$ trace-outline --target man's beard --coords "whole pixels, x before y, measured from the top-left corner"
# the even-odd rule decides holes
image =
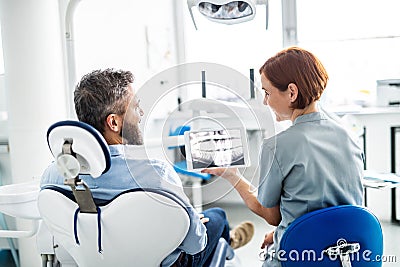
[[[122,132],[123,144],[132,145],[143,145],[143,139],[141,131],[138,126],[138,124],[133,124],[125,122],[123,128]]]

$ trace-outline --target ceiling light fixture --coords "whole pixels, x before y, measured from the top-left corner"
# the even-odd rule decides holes
[[[200,13],[208,19],[215,22],[226,24],[235,24],[240,23],[251,20],[255,17],[256,11],[256,5],[266,5],[266,30],[268,27],[268,0],[246,0],[242,1],[220,0],[187,0],[188,8],[191,15],[192,20],[197,31],[197,26],[193,15],[192,8],[193,6],[197,6]]]

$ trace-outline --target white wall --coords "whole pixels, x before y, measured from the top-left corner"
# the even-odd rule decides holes
[[[61,119],[65,118],[66,112],[64,93],[65,93],[61,38],[58,10],[58,2],[53,0],[15,0],[11,1],[3,0],[0,3],[0,14],[4,57],[5,85],[7,92],[7,103],[10,153],[12,176],[14,183],[29,181],[36,177],[40,177],[46,167],[50,163],[51,158],[46,139],[46,131],[50,124]],[[40,266],[40,258],[35,249],[35,238],[18,239],[21,266]],[[20,229],[25,229],[26,222],[17,222]]]

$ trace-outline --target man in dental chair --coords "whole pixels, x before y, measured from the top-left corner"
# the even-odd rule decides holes
[[[89,186],[94,198],[98,199],[109,200],[124,191],[136,188],[150,188],[168,192],[173,194],[185,203],[190,217],[190,227],[186,237],[177,249],[163,260],[162,266],[208,266],[211,260],[220,237],[226,239],[233,248],[241,247],[250,241],[254,233],[254,225],[249,222],[242,223],[230,231],[225,212],[219,208],[206,209],[202,214],[197,213],[190,203],[183,190],[181,180],[172,167],[167,162],[149,159],[144,160],[128,157],[124,154],[125,149],[135,149],[134,145],[143,145],[141,132],[138,126],[144,113],[140,106],[132,85],[134,78],[131,72],[111,69],[94,71],[84,76],[76,87],[74,94],[75,109],[79,120],[96,128],[104,137],[109,146],[111,157],[111,167],[109,171],[95,180],[86,174],[79,177]],[[69,186],[64,185],[64,177],[60,175],[54,162],[45,171],[42,177],[41,187],[48,185],[56,185],[65,189],[70,190]]]

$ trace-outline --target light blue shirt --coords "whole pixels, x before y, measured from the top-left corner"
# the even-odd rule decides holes
[[[109,146],[111,154],[111,166],[108,172],[95,179],[88,175],[81,175],[80,178],[85,181],[89,187],[94,198],[109,200],[124,191],[137,188],[148,188],[160,190],[168,192],[176,196],[186,205],[190,219],[190,227],[187,235],[180,246],[162,262],[162,266],[171,266],[176,260],[182,250],[189,254],[195,254],[203,250],[207,244],[206,228],[200,219],[198,214],[191,205],[183,190],[182,184],[178,175],[168,163],[159,160],[155,160],[126,158],[124,155],[129,154],[127,150],[134,150],[135,146],[114,145]],[[69,186],[64,185],[64,177],[60,176],[57,170],[55,163],[52,163],[44,172],[41,182],[41,187],[48,185],[58,185],[64,189],[71,190]]]
[[[327,207],[346,204],[361,205],[363,198],[363,189],[361,181],[363,174],[363,153],[344,128],[335,122],[326,118],[322,113],[316,112],[297,117],[292,126],[286,130],[271,138],[264,140],[260,160],[260,182],[258,192],[258,199],[263,206],[271,208],[279,204],[282,219],[275,231],[274,240],[274,248],[276,252],[279,248],[279,243],[283,233],[289,224],[295,219],[311,211]],[[263,266],[281,266],[276,260],[267,259]]]

